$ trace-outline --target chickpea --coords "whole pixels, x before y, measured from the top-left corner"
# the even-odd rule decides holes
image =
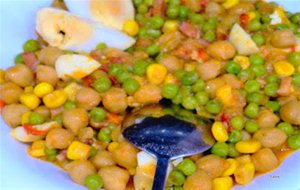
[[[236,15],[240,15],[244,13],[245,13],[255,10],[255,9],[254,5],[249,2],[248,1],[248,0],[246,1],[248,2],[242,2],[232,7],[228,10],[229,14]]]
[[[186,0],[185,3],[185,4],[188,8],[194,12],[199,12],[201,9],[201,5],[198,0]]]
[[[127,102],[126,97],[127,97],[126,93],[123,89],[119,88],[112,88],[103,94],[103,104],[106,109],[111,112],[116,113],[121,113],[125,111],[127,107]]]
[[[21,124],[21,118],[24,113],[30,110],[25,106],[21,104],[9,104],[11,105],[6,105],[2,110],[2,115],[3,119],[6,123],[8,125],[11,127],[16,127]]]
[[[198,64],[197,69],[197,71],[202,80],[208,80],[213,79],[219,75],[221,71],[221,64],[216,60],[208,60],[210,61],[200,64]]]
[[[72,162],[66,166],[67,171],[69,174],[72,180],[78,184],[83,185],[84,185],[85,178],[89,175],[90,175],[97,172],[95,168],[91,162],[86,160],[77,160]]]
[[[121,142],[120,142],[118,147],[112,152],[112,157],[115,162],[119,165],[124,167],[128,169],[133,168],[135,168],[137,165],[137,156],[138,150],[132,145],[128,142],[127,141],[123,141]]]
[[[34,76],[32,71],[29,67],[24,64],[18,64],[14,66],[9,68],[6,72],[5,75],[5,79],[6,77],[7,81],[11,81],[22,87],[31,86],[34,84]]]
[[[116,164],[112,157],[112,154],[109,152],[105,150],[101,150],[103,151],[98,151],[96,155],[91,159],[93,160],[91,160],[94,165],[97,169],[99,169],[103,167],[110,166],[112,166]]]
[[[283,105],[280,110],[280,115],[283,120],[292,124],[296,125],[300,125],[300,101],[294,100]]]
[[[205,8],[205,13],[209,18],[212,17],[216,17],[222,15],[224,12],[225,14],[225,9],[219,4],[215,2],[209,2]]]
[[[65,129],[61,128],[55,128],[51,130],[50,130],[46,137],[46,144],[48,147],[60,149],[64,149],[68,147],[72,141],[74,137],[74,135],[69,131]]]
[[[163,57],[160,61],[160,64],[165,65],[169,72],[174,72],[179,69],[182,69],[183,67],[183,62],[182,62],[176,57],[172,55],[168,54],[164,56]]]
[[[204,171],[200,169],[195,172],[195,173],[190,176],[187,177],[183,187],[184,190],[212,190],[212,178]]]
[[[98,92],[97,92],[91,88],[83,87],[78,90],[76,94],[76,100],[78,107],[80,107],[89,110],[96,106],[100,103],[101,99],[101,98]]]
[[[53,86],[55,86],[58,81],[57,73],[56,72],[54,68],[49,66],[42,65],[38,65],[37,67],[37,71],[36,75],[38,83],[39,82],[46,82],[52,85]]]
[[[251,159],[255,166],[256,171],[264,173],[265,172],[271,171],[271,170],[276,168],[278,165],[278,160],[276,156],[272,151],[272,150],[268,148],[265,148],[258,151],[251,156]]]
[[[68,109],[63,111],[63,123],[65,127],[70,129],[74,134],[78,134],[79,130],[82,128],[87,126],[88,124],[88,120],[89,120],[87,111],[81,108],[75,108],[71,109]]]
[[[273,148],[277,147],[281,145],[286,141],[287,137],[287,135],[281,130],[277,128],[261,128],[254,134],[253,138],[260,141],[263,147],[269,148]]]
[[[278,30],[273,33],[270,41],[272,45],[273,46],[277,48],[288,48],[296,44],[296,39],[293,33],[288,29],[284,29],[282,30]]]
[[[115,166],[108,166],[100,169],[98,173],[102,178],[104,183],[104,188],[107,190],[125,190],[130,176],[128,171],[119,167]]]
[[[263,128],[268,127],[275,127],[276,125],[280,120],[278,116],[269,110],[261,110],[257,118],[256,119],[257,124],[261,127]]]
[[[6,82],[2,84],[0,84],[0,99],[4,101],[6,104],[10,104],[17,103],[19,100],[20,95],[23,93],[23,89],[14,83],[10,82]]]
[[[94,135],[94,130],[90,127],[84,127],[86,128],[81,128],[79,131],[78,135],[78,139],[82,142],[87,141],[85,140],[93,139]]]
[[[134,98],[138,103],[145,104],[156,103],[160,101],[162,99],[161,94],[161,90],[158,86],[150,84],[145,84],[147,85],[141,86],[139,90],[135,92],[134,97]]]
[[[60,55],[63,55],[63,51],[56,47],[46,46],[48,47],[46,47],[42,49],[41,50],[38,56],[39,61],[44,64],[47,65],[51,66],[55,66],[55,63],[57,59]]]
[[[215,155],[208,155],[199,159],[196,163],[197,167],[202,170],[206,172],[210,177],[215,178],[220,176],[229,166],[225,159],[223,159]]]
[[[50,118],[51,114],[49,109],[45,106],[40,106],[38,107],[33,111],[40,114],[45,118]]]
[[[218,60],[227,60],[234,57],[236,50],[234,46],[230,43],[226,41],[218,41],[211,43],[207,48],[207,53],[212,57]]]

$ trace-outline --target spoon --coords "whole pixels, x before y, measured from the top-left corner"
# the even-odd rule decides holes
[[[157,118],[151,117],[147,117],[140,122],[124,129],[123,136],[130,142],[137,147],[154,156],[157,158],[157,163],[153,185],[152,190],[163,190],[165,187],[165,183],[167,175],[167,170],[169,161],[180,157],[189,156],[196,154],[201,153],[209,149],[212,145],[206,142],[202,132],[193,124],[189,122],[181,120],[173,116],[169,115],[167,115]]]

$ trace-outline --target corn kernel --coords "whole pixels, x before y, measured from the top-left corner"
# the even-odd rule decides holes
[[[226,160],[229,164],[229,167],[223,172],[222,176],[231,176],[235,171],[238,166],[239,163],[234,159],[230,158]]]
[[[123,31],[129,35],[131,36],[135,36],[139,31],[139,27],[138,23],[134,20],[128,20],[124,23],[123,27]]]
[[[50,109],[59,107],[61,106],[66,102],[67,98],[67,94],[62,90],[58,90],[54,91],[52,93],[48,94],[47,95],[43,97],[43,101],[46,107],[50,108]]]
[[[236,160],[239,164],[243,164],[251,162],[251,158],[249,154],[245,155],[243,155],[236,158]]]
[[[239,3],[239,0],[227,0],[222,4],[224,8],[228,9]]]
[[[278,61],[280,62],[276,62],[273,66],[275,70],[276,73],[280,75],[287,76],[291,76],[295,71],[295,70],[294,66],[290,63],[286,61]]]
[[[260,141],[256,140],[243,140],[245,141],[240,141],[237,143],[236,143],[235,147],[238,152],[247,154],[250,153],[254,153],[258,151],[261,147],[261,145]]]
[[[153,84],[157,84],[157,85],[162,83],[164,80],[167,74],[167,68],[165,66],[158,64],[150,64],[152,65],[148,66],[147,71],[147,78],[149,82]]]
[[[30,111],[28,111],[24,113],[21,117],[21,121],[22,125],[25,124],[29,123],[29,117],[32,112]]]
[[[24,105],[28,107],[30,109],[34,109],[38,107],[41,101],[40,100],[35,94],[29,93],[23,93],[25,94],[21,94],[20,97],[20,102]]]
[[[234,101],[233,102],[232,88],[231,86],[226,84],[227,85],[224,85],[217,89],[216,93],[216,97],[225,105],[229,105],[233,103]]]
[[[174,75],[170,74],[167,74],[167,75],[164,81],[164,84],[171,84],[169,83],[176,84],[177,82],[177,80]]]
[[[28,150],[29,154],[34,157],[40,157],[45,156],[45,151],[44,153],[45,145],[45,141],[43,140],[39,140],[34,142],[33,143],[29,149]]]
[[[73,141],[69,147],[68,146],[67,154],[67,158],[73,160],[79,160],[79,159],[83,160],[87,160],[90,154],[91,146],[85,144],[78,141]]]
[[[225,127],[222,123],[222,122],[217,121],[215,122],[214,123],[211,130],[212,130],[212,133],[215,139],[220,142],[224,142],[228,140],[228,134]]]
[[[255,167],[253,163],[249,162],[244,164],[239,165],[234,173],[235,181],[239,184],[244,185],[248,183],[253,179],[255,172]]]
[[[256,13],[252,11],[248,13],[249,19],[249,21],[253,20],[256,16]]]
[[[168,20],[164,23],[162,31],[165,33],[172,32],[173,32],[177,31],[179,23],[177,22],[179,21],[172,20]]]
[[[233,184],[233,179],[230,177],[220,177],[213,179],[213,183],[212,184],[213,188],[211,189],[216,190],[230,190],[232,188]]]
[[[0,70],[0,84],[4,83],[5,81],[5,71],[1,69]]]
[[[68,85],[64,88],[64,91],[67,95],[69,100],[74,101],[75,101],[76,97],[77,90],[78,91],[81,87],[76,83],[74,82]]]
[[[136,172],[136,168],[131,168],[128,170],[130,175],[135,175]]]
[[[184,64],[184,70],[187,71],[194,71],[196,66],[195,64],[191,63],[188,63]]]
[[[27,93],[32,93],[33,91],[33,87],[32,86],[28,86],[24,88],[24,92]]]
[[[46,82],[42,82],[38,84],[37,84],[34,89],[33,91],[35,95],[39,96],[37,97],[42,97],[52,92],[53,90],[53,86],[50,84]]]
[[[108,149],[111,153],[112,152],[119,146],[119,143],[117,142],[111,142],[108,147]]]
[[[242,68],[243,69],[247,69],[250,65],[249,58],[246,56],[237,55],[236,57],[235,55],[234,61],[238,63]]]

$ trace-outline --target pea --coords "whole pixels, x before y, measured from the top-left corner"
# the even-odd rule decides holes
[[[231,143],[235,143],[242,140],[243,136],[241,132],[237,130],[233,130],[229,135],[229,137],[228,141]]]
[[[260,83],[258,81],[254,80],[249,80],[245,83],[244,88],[248,94],[249,93],[258,92],[260,89]]]
[[[76,103],[73,101],[66,101],[64,105],[65,110],[66,109],[69,109],[76,108]]]
[[[63,117],[62,114],[58,114],[60,115],[56,115],[53,119],[55,121],[61,125],[62,125],[63,121]]]
[[[251,35],[253,36],[251,37],[254,42],[255,42],[258,47],[259,45],[259,47],[265,44],[266,40],[264,36],[260,34],[253,34],[255,35]]]
[[[105,110],[103,108],[95,107],[96,108],[92,108],[91,112],[90,110],[90,115],[93,121],[94,120],[96,122],[100,122],[104,120],[106,118],[106,114],[107,114]]]
[[[162,18],[158,16],[153,16],[155,17],[151,17],[150,23],[151,21],[151,27],[155,29],[159,29],[160,28],[163,26],[164,22],[163,18]]]
[[[268,83],[279,83],[280,79],[279,79],[278,75],[274,74],[270,75],[269,75],[266,80],[267,80]]]
[[[245,109],[244,112],[247,117],[251,118],[255,118],[258,114],[259,110],[259,106],[257,104],[253,103],[249,103]]]
[[[148,8],[147,5],[143,4],[139,4],[141,5],[138,5],[138,9],[137,7],[138,13],[143,14],[144,14],[148,12]]]
[[[176,170],[177,169],[183,173],[184,175],[188,176],[193,174],[197,169],[197,167],[195,163],[191,160],[187,158],[186,158],[176,166]]]
[[[229,152],[229,148],[227,144],[223,142],[216,142],[211,149],[211,153],[224,158],[227,157],[227,156]]]
[[[103,92],[109,89],[110,88],[112,84],[110,79],[107,77],[99,77],[101,78],[97,78],[93,83],[93,87],[96,91],[101,92]]]
[[[185,180],[185,177],[183,173],[177,170],[174,170],[170,172],[168,179],[168,183],[172,184],[173,185],[179,186],[184,184]]]
[[[179,89],[178,85],[174,84],[168,84],[164,85],[164,86],[162,90],[162,96],[165,98],[169,99],[173,99],[177,94],[179,90]]]
[[[175,186],[174,185],[173,190],[184,190],[182,186]]]
[[[289,25],[285,24],[279,24],[276,29],[279,30],[288,29],[289,27]]]
[[[262,25],[258,19],[254,19],[250,21],[248,25],[248,28],[249,30],[255,32],[253,31],[257,31],[261,29]]]
[[[278,128],[280,129],[288,135],[292,135],[294,132],[294,130],[291,124],[286,122],[282,122],[278,124],[277,127]]]
[[[188,7],[184,6],[180,6],[179,9],[178,17],[181,19],[185,19],[188,15],[189,10]]]
[[[266,74],[267,71],[265,66],[263,65],[251,65],[250,68],[255,74],[257,77],[264,76],[262,75]]]
[[[153,5],[154,1],[155,0],[144,0],[144,3],[149,6]]]
[[[211,24],[211,26],[212,24],[214,28],[217,26],[218,22],[218,18],[216,17],[212,17],[208,19],[207,22]]]
[[[122,71],[123,69],[123,65],[121,64],[111,64],[109,68],[109,69],[108,73],[113,76],[116,76],[118,72]]]
[[[217,101],[213,100],[209,100],[211,101],[208,101],[205,107],[208,112],[213,114],[217,114],[220,113],[221,109],[222,109],[220,105]]]
[[[263,14],[261,18],[261,19],[263,23],[268,24],[271,22],[270,14]]]
[[[278,102],[274,101],[268,101],[265,105],[265,107],[270,109],[275,112],[280,110],[280,104]]]
[[[97,138],[99,138],[97,139],[101,141],[108,142],[108,144],[111,140],[111,130],[108,128],[102,128],[98,133]]]
[[[184,97],[182,101],[182,104],[185,109],[191,110],[196,109],[197,105],[197,99],[194,97],[190,96],[188,97]]]
[[[104,43],[99,43],[96,47],[96,49],[102,51],[106,49],[107,47],[108,46]]]
[[[265,3],[262,1],[257,1],[259,2],[255,3],[255,6],[258,10],[261,6],[262,8],[262,5]]]
[[[203,15],[202,14],[190,13],[188,15],[189,21],[190,19],[192,23],[197,24],[203,24],[205,21],[205,19]]]
[[[57,149],[50,148],[46,146],[45,145],[44,151],[47,156],[55,155],[56,156],[58,152],[57,153]]]
[[[247,94],[246,98],[248,103],[252,102],[257,104],[260,105],[264,98],[264,95],[262,93],[258,92],[255,92]]]
[[[160,36],[161,36],[161,31],[156,29],[148,29],[146,32],[146,34],[150,36],[150,37],[157,38]]]
[[[294,52],[290,53],[288,57],[288,61],[296,67],[300,66],[300,53],[298,52]]]
[[[288,138],[288,147],[292,149],[296,149],[295,150],[300,148],[300,134],[297,134],[293,135],[289,137]]]
[[[236,150],[235,145],[236,144],[231,143],[229,144],[228,145],[228,150],[229,148],[228,152],[228,156],[232,157],[233,158],[240,156],[240,153]]]
[[[195,92],[203,91],[205,89],[206,85],[205,83],[202,79],[198,79],[193,85],[192,87],[192,91]]]
[[[146,37],[148,35],[147,30],[146,28],[140,28],[138,34],[139,37],[142,38]]]
[[[174,76],[179,80],[181,80],[184,75],[185,75],[185,71],[181,69],[179,69],[175,71]]]
[[[149,64],[147,61],[141,60],[136,61],[133,65],[133,73],[137,75],[142,76],[145,74],[147,67]]]
[[[269,96],[272,97],[276,97],[277,95],[277,90],[279,86],[277,83],[267,83],[264,88],[264,93]]]
[[[179,5],[181,4],[180,0],[169,0],[169,4],[172,5],[176,5],[174,6]]]
[[[45,118],[40,114],[35,112],[33,112],[29,115],[29,119],[28,119],[30,124],[35,125],[41,124],[45,122]]]
[[[95,174],[91,174],[87,176],[84,181],[86,187],[90,190],[96,190],[102,187],[103,187],[104,184],[102,179],[99,175]]]
[[[300,73],[295,73],[292,77],[292,84],[296,86],[300,86]]]
[[[133,0],[133,4],[136,6],[138,6],[142,4],[144,0]]]
[[[256,76],[255,75],[250,69],[244,69],[246,70],[241,70],[239,74],[238,73],[238,78],[241,80],[247,80],[252,79]]]
[[[291,16],[291,21],[295,24],[299,24],[300,22],[300,13],[299,12],[294,14]]]
[[[127,70],[125,70],[118,72],[118,73],[116,77],[118,81],[118,82],[122,83],[127,79],[131,77],[131,73]]]
[[[258,124],[256,122],[252,121],[247,121],[245,125],[245,127],[246,131],[250,133],[254,133],[260,128]]]
[[[181,86],[179,90],[180,93],[184,96],[193,96],[192,89],[192,87],[190,86]]]
[[[52,162],[56,161],[57,157],[57,155],[48,155],[47,158],[48,161]]]
[[[167,9],[166,13],[169,18],[173,19],[177,18],[177,17],[179,14],[179,6],[173,5],[169,5],[167,8]]]
[[[181,93],[179,91],[176,96],[172,99],[172,103],[177,105],[180,104],[181,104],[183,97]]]
[[[153,44],[149,46],[146,50],[147,53],[152,56],[158,54],[160,50],[160,48],[158,44]]]
[[[211,42],[215,40],[216,39],[216,35],[214,31],[208,31],[206,32],[205,32],[202,38],[207,41]]]
[[[201,92],[197,92],[195,96],[196,99],[198,104],[200,105],[204,105],[209,101],[209,97],[207,93],[204,91],[199,91]]]
[[[94,157],[97,153],[97,149],[93,146],[91,146],[90,154],[90,158]]]
[[[182,84],[187,86],[189,85],[193,85],[198,79],[198,74],[194,71],[190,71],[188,72],[187,72],[182,76],[181,81]]]
[[[240,130],[244,128],[244,118],[240,116],[235,116],[231,118],[230,122],[233,128],[233,129],[238,130]]]
[[[15,57],[14,62],[16,64],[24,64],[24,60],[23,59],[22,54],[19,54]]]
[[[140,85],[138,81],[134,79],[130,78],[129,78],[125,80],[122,86],[125,91],[129,94],[132,94],[140,88]]]
[[[179,109],[178,114],[177,112],[178,117],[179,115],[182,119],[193,120],[194,116],[193,112],[185,109]]]
[[[213,30],[215,29],[215,25],[214,24],[209,22],[205,22],[201,28],[202,32],[214,31]]]
[[[224,67],[227,72],[231,74],[235,74],[234,75],[239,73],[241,69],[241,66],[237,63],[234,61],[230,61],[226,63]]]
[[[254,54],[249,57],[250,64],[255,65],[263,65],[264,63],[264,58],[261,56],[257,54]]]
[[[37,41],[35,40],[31,40],[33,39],[26,41],[23,46],[24,53],[25,52],[34,52],[38,50],[39,49],[39,45]]]

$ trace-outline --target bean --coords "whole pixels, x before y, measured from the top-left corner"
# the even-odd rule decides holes
[[[46,143],[47,147],[60,149],[64,149],[68,147],[72,141],[74,137],[74,135],[69,131],[65,129],[61,128],[57,128],[50,130],[46,137]]]

